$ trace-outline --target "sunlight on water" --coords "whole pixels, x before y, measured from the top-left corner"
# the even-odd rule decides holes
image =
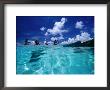
[[[40,46],[17,46],[16,51],[17,56],[16,59],[16,73],[19,74],[94,74],[94,48],[92,47],[72,47],[54,46],[42,46],[38,45]]]

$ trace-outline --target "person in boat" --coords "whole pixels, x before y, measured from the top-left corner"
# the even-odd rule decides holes
[[[24,44],[25,45],[29,45],[28,39],[25,39]]]
[[[39,41],[37,40],[35,40],[35,45],[39,45]]]

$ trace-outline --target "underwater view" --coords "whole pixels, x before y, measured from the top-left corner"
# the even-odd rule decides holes
[[[17,72],[15,73],[20,74],[94,74],[94,48],[90,47],[72,47],[54,46],[18,46],[17,49]]]
[[[79,74],[83,75],[88,74],[90,75],[95,73],[94,66],[95,62],[94,57],[94,40],[95,42],[94,33],[94,16],[16,16],[16,74],[21,75],[63,75],[69,75],[73,74],[74,75]]]

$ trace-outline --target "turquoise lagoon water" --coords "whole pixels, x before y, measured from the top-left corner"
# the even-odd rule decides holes
[[[44,46],[41,45],[37,46],[17,46],[16,49],[16,74],[94,74],[94,48],[92,47],[72,47],[54,46]]]

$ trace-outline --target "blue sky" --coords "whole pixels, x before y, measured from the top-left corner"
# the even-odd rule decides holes
[[[22,43],[23,45],[24,40],[27,39],[31,40],[32,41],[37,39],[38,40],[42,43],[46,40],[47,42],[51,42],[56,39],[60,41],[61,43],[64,42],[72,42],[80,40],[82,41],[86,40],[85,41],[92,39],[90,38],[94,38],[94,16],[16,16],[16,42],[21,44]]]

